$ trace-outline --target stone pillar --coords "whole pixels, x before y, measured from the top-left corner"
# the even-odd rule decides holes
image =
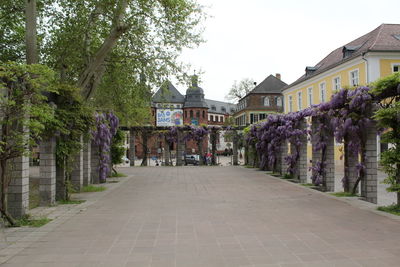
[[[99,184],[100,183],[99,170],[100,159],[99,152],[99,147],[93,142],[91,142],[91,183],[95,184]]]
[[[377,177],[377,156],[378,158],[377,149],[377,132],[375,123],[371,124],[365,130],[366,135],[365,156],[365,163],[364,161],[366,167],[364,180],[361,181],[362,194],[365,198],[366,201],[377,204],[377,184],[378,186]]]
[[[19,218],[25,214],[29,208],[29,157],[25,156],[21,156],[12,160],[11,173],[11,180],[10,184],[8,188],[8,210],[11,215],[15,218]]]
[[[135,131],[132,129],[130,129],[129,134],[129,154],[130,166],[135,166]]]
[[[326,145],[327,143],[326,151],[325,160],[326,178],[325,176],[326,182],[326,191],[333,192],[335,191],[335,160],[334,153],[335,149],[334,140],[334,136],[330,135],[326,135]]]
[[[281,144],[280,151],[279,156],[280,154],[280,159],[278,162],[280,161],[280,167],[278,167],[279,171],[280,171],[281,175],[283,175],[287,173],[287,165],[285,159],[285,158],[288,154],[288,143],[285,139]]]
[[[65,168],[58,166],[56,166],[56,200],[65,200],[66,198],[66,186],[65,182],[66,174]]]
[[[299,148],[299,156],[298,160],[296,164],[295,178],[297,178],[298,179],[300,183],[307,183],[307,136],[308,135],[304,134],[300,136],[300,138],[301,144]],[[306,124],[304,120],[300,123],[299,130],[303,130],[306,128]]]
[[[312,137],[311,141],[312,145],[312,167],[315,168],[317,164],[318,161],[321,161],[322,157],[322,152],[321,150],[317,150],[315,149],[317,144],[318,137],[315,136],[315,134],[319,131],[317,130],[320,124],[319,120],[317,118],[313,117],[312,119],[312,123],[311,127],[312,131]],[[312,175],[314,175],[315,171],[313,169],[312,171]]]
[[[177,137],[176,155],[176,166],[182,166],[183,164],[182,158],[183,154],[184,141],[183,138],[183,132],[179,129],[178,128]]]
[[[55,203],[56,187],[56,141],[54,137],[41,141],[39,148],[40,150],[40,160],[39,175],[40,177],[39,182],[40,204],[42,206],[52,205]]]
[[[357,179],[358,173],[356,166],[358,163],[358,153],[353,153],[353,151],[350,151],[347,144],[348,142],[345,137],[344,143],[345,159],[345,168],[344,170],[347,181],[348,186],[345,185],[344,191],[348,192],[352,192],[352,191]],[[358,193],[358,190],[356,190],[356,193]]]
[[[163,150],[164,156],[164,165],[167,166],[171,166],[172,164],[171,165],[170,152],[170,146],[167,140],[167,137],[164,137],[164,152]]]
[[[73,167],[71,174],[71,182],[72,186],[75,190],[79,192],[81,190],[83,183],[83,148],[74,156]],[[81,138],[81,145],[82,143],[82,136]]]
[[[326,184],[325,190],[330,192],[334,192],[335,188],[335,176],[334,153],[335,148],[334,143],[334,138],[332,134],[323,132],[322,135],[325,140],[326,144],[325,155],[324,154],[325,159],[324,163],[325,167],[325,177],[323,178]],[[317,138],[313,136],[312,141],[312,147],[313,145],[312,154],[312,166],[315,167],[318,161],[322,161],[323,156],[322,154],[322,150],[315,150],[315,146],[317,141]],[[318,118],[312,117],[312,132],[314,133],[319,132],[319,128],[320,122]],[[312,172],[314,173],[314,169]]]
[[[86,186],[90,184],[91,178],[91,143],[90,141],[83,143],[83,186]]]
[[[233,165],[239,165],[238,162],[238,142],[239,140],[238,135],[236,130],[234,130],[233,133],[232,143],[233,159]]]

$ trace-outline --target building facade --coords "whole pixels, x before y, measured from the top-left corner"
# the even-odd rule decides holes
[[[191,84],[187,90],[185,95],[182,95],[171,82],[165,82],[153,96],[151,105],[152,113],[152,126],[158,126],[205,125],[217,125],[221,126],[227,123],[228,120],[236,109],[236,105],[226,102],[211,100],[205,98],[204,91],[198,84],[198,77],[193,75]],[[155,156],[159,157],[163,150],[164,144],[164,140],[157,136],[152,136],[148,141],[149,156]],[[225,132],[221,131],[217,140],[217,149],[219,153],[223,153],[227,149],[231,147],[230,140],[225,140],[224,133]],[[186,154],[197,154],[198,150],[197,145],[191,140],[186,143]],[[143,155],[140,135],[135,140],[136,156],[141,159]],[[204,152],[211,150],[211,145],[206,137],[203,148]],[[170,147],[173,155],[176,150],[176,143]]]
[[[281,92],[282,88],[288,85],[282,81],[280,74],[276,74],[276,76],[270,75],[262,82],[258,85],[238,102],[236,111],[233,116],[234,116],[235,124],[239,126],[245,126],[251,124],[256,123],[261,120],[265,119],[268,113],[277,112],[283,112],[283,104],[284,106],[283,96]]]
[[[366,85],[370,84],[378,79],[399,71],[400,65],[400,24],[382,24],[377,28],[370,32],[334,50],[314,66],[306,67],[304,75],[294,82],[283,89],[283,93],[285,101],[284,109],[285,113],[301,110],[312,105],[328,101],[334,93],[342,88]],[[340,162],[340,144],[337,144],[335,159]],[[311,147],[308,152],[311,154]],[[379,152],[381,147],[377,147]]]

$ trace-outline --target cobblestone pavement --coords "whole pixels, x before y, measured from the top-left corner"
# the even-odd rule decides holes
[[[99,193],[97,199],[83,203],[81,207],[62,219],[58,218],[34,232],[38,238],[7,261],[3,266],[160,266],[206,267],[223,266],[393,266],[400,266],[400,221],[358,207],[315,191],[271,177],[262,172],[241,167],[138,167],[120,169],[131,176],[122,182],[113,185],[114,189]]]

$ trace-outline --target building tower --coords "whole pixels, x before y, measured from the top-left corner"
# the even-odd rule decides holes
[[[184,124],[190,124],[195,125],[208,124],[208,106],[204,98],[204,93],[203,89],[198,86],[198,76],[193,74],[192,79],[192,85],[187,89],[185,98],[184,109],[183,107],[184,113]]]

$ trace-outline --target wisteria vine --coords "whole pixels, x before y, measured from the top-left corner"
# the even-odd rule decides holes
[[[119,123],[119,119],[114,114],[110,112],[111,113],[95,113],[95,128],[92,132],[92,139],[95,144],[99,147],[99,155],[100,159],[99,166],[99,179],[101,183],[105,183],[107,175],[110,171],[110,149],[112,137],[116,134]]]

